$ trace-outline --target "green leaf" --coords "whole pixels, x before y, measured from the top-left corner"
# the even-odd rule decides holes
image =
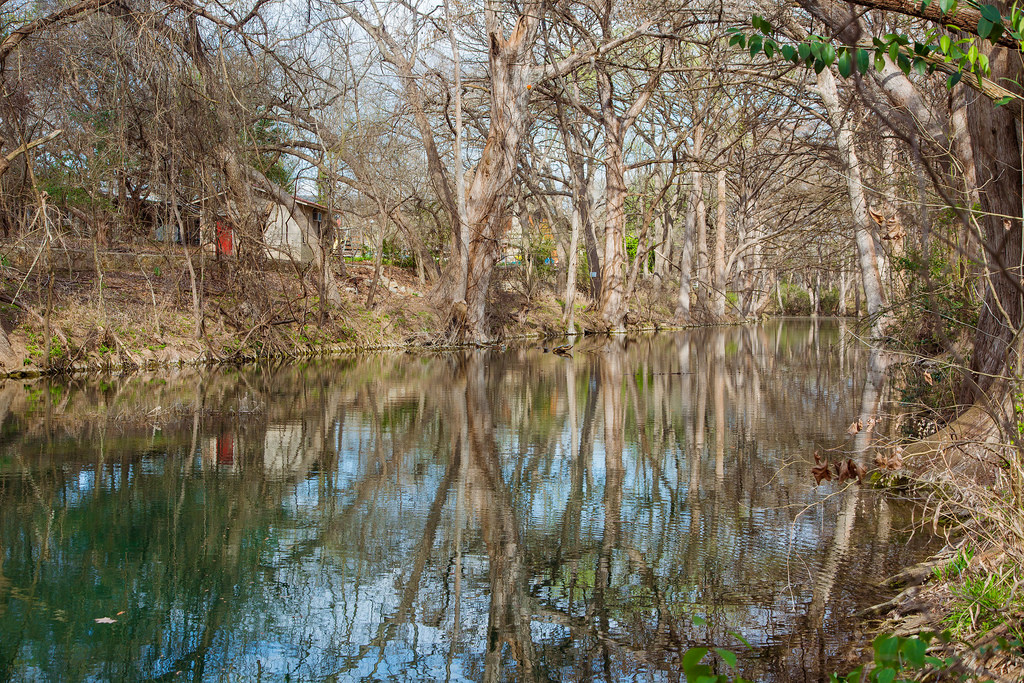
[[[962,76],[962,72],[958,71],[949,75],[947,79],[947,88],[951,89],[961,80]]]
[[[873,640],[874,658],[876,663],[880,666],[891,663],[898,663],[899,641],[898,637],[885,634],[881,634]]]
[[[994,102],[995,106],[1003,106],[1011,102],[1014,98],[1011,96],[1004,96]]]
[[[827,66],[824,61],[818,59],[814,61],[813,68],[816,74],[820,74]]]
[[[799,56],[801,61],[805,61],[809,58],[812,53],[811,47],[807,42],[803,42],[799,44],[798,49]]]
[[[768,59],[772,58],[776,49],[776,43],[770,39],[766,39],[763,44],[763,49],[765,54]]]
[[[856,54],[857,68],[862,75],[867,73],[870,67],[870,53],[864,49],[858,49]]]
[[[681,662],[684,669],[691,668],[700,662],[708,652],[707,648],[694,647],[687,650],[682,659]]]
[[[737,665],[737,655],[731,651],[721,648],[715,648],[715,652],[731,667],[735,669]]]
[[[750,56],[753,57],[761,50],[762,43],[762,39],[760,35],[751,36],[748,42],[748,48]]]
[[[730,38],[729,43],[730,46],[734,46],[738,45],[741,49],[745,48],[745,36],[742,34],[735,34]]]
[[[691,618],[694,625],[701,626],[705,626],[708,622],[702,617],[694,614]]]
[[[913,61],[913,69],[920,75],[925,75],[928,71],[929,66],[927,62],[919,58],[915,58]]]
[[[923,668],[927,644],[922,640],[918,638],[909,638],[901,644],[900,649],[907,662],[918,669]]]
[[[731,635],[741,642],[745,646],[749,649],[752,649],[752,647],[748,640],[741,634],[737,632],[733,631],[728,631],[729,635]]]
[[[706,665],[701,665],[700,662],[708,652],[707,648],[690,648],[683,656],[681,662],[681,666],[688,681],[694,681],[700,676],[707,675],[712,673],[710,667]]]
[[[773,28],[770,22],[762,18],[761,22],[761,26],[760,30],[765,36],[772,34]]]
[[[888,54],[890,59],[893,63],[897,63],[899,54],[899,45],[895,42],[891,42],[888,47]]]
[[[830,44],[826,43],[822,45],[821,58],[828,66],[835,62],[836,54],[835,48]]]
[[[999,10],[995,6],[988,4],[979,7],[980,12],[983,17],[993,24],[1002,24],[1002,18]]]
[[[751,24],[754,29],[760,30],[762,19],[760,15],[754,14],[751,19]]]
[[[895,680],[896,672],[893,668],[885,667],[875,672],[876,676],[875,676],[878,683],[891,683]]]
[[[952,46],[952,39],[947,35],[942,35],[939,40],[940,49],[943,53],[948,55],[950,50]]]
[[[904,54],[900,53],[897,59],[897,65],[905,75],[909,75],[912,68],[912,65],[909,59]]]
[[[994,27],[993,23],[984,17],[980,17],[978,23],[978,27],[977,31],[979,36],[983,38],[988,38]]]
[[[948,14],[954,7],[956,3],[956,0],[940,0],[940,9],[943,14]]]
[[[789,45],[783,45],[780,49],[782,55],[785,60],[793,62],[797,54],[797,50],[793,46]]]
[[[843,78],[847,78],[851,75],[853,67],[851,57],[848,51],[844,48],[840,52],[837,62],[838,69],[840,74]]]
[[[920,11],[923,13],[931,3],[933,1],[931,0],[922,0],[921,6],[920,7]]]
[[[875,51],[874,66],[877,71],[882,71],[885,66],[885,54],[883,50],[879,49]]]

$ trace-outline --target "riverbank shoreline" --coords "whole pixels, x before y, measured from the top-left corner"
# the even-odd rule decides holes
[[[206,272],[201,297],[191,293],[183,274],[109,272],[100,277],[87,273],[68,273],[54,282],[26,279],[15,289],[12,281],[0,289],[0,321],[11,343],[10,355],[0,358],[0,379],[23,379],[46,376],[78,376],[93,373],[128,373],[143,369],[308,359],[380,351],[434,352],[481,345],[460,343],[454,324],[430,299],[430,286],[406,268],[384,265],[378,273],[370,263],[349,263],[340,278],[342,305],[322,308],[314,289],[292,273],[268,272],[258,296],[236,296],[225,265]],[[511,279],[495,288],[491,326],[495,345],[515,340],[560,338],[609,333],[590,300],[581,295],[576,307],[572,334],[565,327],[562,301],[549,288],[530,289]],[[695,317],[693,324],[679,324],[670,309],[671,293],[664,291],[644,291],[626,317],[626,334],[688,329],[720,323]],[[46,307],[50,286],[60,290],[58,302]]]

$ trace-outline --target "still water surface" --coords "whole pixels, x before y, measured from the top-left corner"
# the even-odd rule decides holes
[[[680,680],[679,655],[697,644],[736,649],[745,675],[756,680],[819,680],[849,652],[857,609],[886,597],[870,584],[926,553],[933,541],[911,530],[912,509],[874,490],[828,482],[816,487],[810,473],[815,449],[840,448],[867,462],[867,436],[845,433],[852,420],[877,410],[881,377],[867,369],[867,353],[836,324],[784,321],[762,326],[663,334],[633,339],[579,340],[571,359],[545,353],[539,344],[432,356],[388,354],[280,367],[170,371],[104,380],[0,384],[0,680]]]

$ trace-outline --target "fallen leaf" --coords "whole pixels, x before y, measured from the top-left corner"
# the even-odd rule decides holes
[[[847,431],[851,435],[855,435],[860,432],[863,428],[863,422],[859,419],[851,423]]]
[[[125,611],[123,610],[121,611],[119,611],[116,616],[120,616],[125,614]]]
[[[94,621],[101,624],[113,624],[118,620],[107,617],[101,617],[99,618],[95,618]]]
[[[930,386],[934,386],[934,381],[930,373],[931,372],[926,372],[923,374],[923,378],[926,384]]]
[[[876,417],[871,417],[866,424],[865,427],[866,432],[869,433],[871,432],[878,421]]]

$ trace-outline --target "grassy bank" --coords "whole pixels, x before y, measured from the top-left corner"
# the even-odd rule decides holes
[[[459,341],[446,312],[431,301],[431,285],[418,279],[414,270],[384,264],[378,276],[372,263],[349,263],[339,277],[342,305],[322,306],[310,276],[298,277],[292,267],[279,266],[258,274],[236,273],[231,263],[209,259],[202,263],[201,281],[193,286],[191,275],[180,263],[174,269],[147,262],[134,270],[119,268],[97,275],[95,269],[54,267],[52,279],[46,272],[31,275],[6,267],[0,290],[0,321],[10,340],[13,356],[0,360],[0,377],[218,362],[232,362],[271,357],[300,357],[366,349],[446,345]],[[523,282],[519,272],[510,271],[494,286],[491,325],[496,339],[564,334],[562,301],[549,286]],[[669,293],[642,292],[626,320],[633,329],[653,329],[672,325]],[[578,333],[602,329],[592,302],[582,295],[577,301],[574,328]]]

